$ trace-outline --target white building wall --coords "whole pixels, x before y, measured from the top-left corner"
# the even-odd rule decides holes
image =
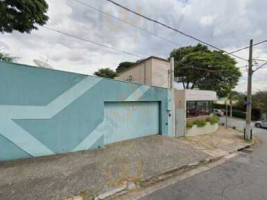
[[[137,83],[144,84],[152,86],[167,88],[169,88],[169,83],[170,85],[169,78],[170,62],[166,60],[153,57],[150,58],[138,64],[136,64],[129,69],[121,73],[120,73],[119,77],[116,78],[116,80],[129,81]],[[131,80],[128,79],[131,77]]]
[[[129,81],[136,83],[144,84],[145,80],[145,70],[147,63],[140,63],[138,66],[134,67],[131,68],[120,74],[119,77],[116,78],[116,80]]]
[[[170,62],[164,61],[162,60],[152,59],[152,83],[151,85],[160,87],[169,88],[170,86],[170,73],[169,75],[170,67]]]

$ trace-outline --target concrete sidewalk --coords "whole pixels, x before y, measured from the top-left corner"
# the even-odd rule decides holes
[[[202,151],[208,154],[213,158],[217,158],[228,155],[239,150],[247,147],[251,145],[251,143],[244,140],[243,138],[243,134],[241,131],[235,130],[231,128],[226,129],[225,127],[219,127],[218,131],[216,132],[217,133],[198,136],[182,138],[179,139],[179,141],[183,142],[183,143],[193,147]]]
[[[191,146],[176,139],[157,135],[119,143],[107,146],[101,149],[70,154],[6,162],[0,162],[0,199],[7,200],[22,200],[20,199],[35,200],[60,199],[81,194],[88,196],[94,196],[103,193],[123,184],[126,181],[136,182],[149,179],[160,175],[171,170],[176,169],[191,163],[195,163],[210,157],[205,152],[197,150]]]

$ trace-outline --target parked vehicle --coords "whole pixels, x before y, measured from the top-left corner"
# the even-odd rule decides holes
[[[214,109],[213,112],[214,114],[220,117],[224,116],[224,112],[219,109]]]
[[[260,128],[267,128],[267,120],[263,120],[261,121],[256,121],[255,123],[255,127]]]

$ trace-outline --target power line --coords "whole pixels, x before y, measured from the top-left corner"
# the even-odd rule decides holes
[[[240,68],[247,68],[247,65],[243,66],[237,67]]]
[[[267,63],[266,61],[265,63],[260,66],[261,67],[256,68],[253,72],[255,72],[264,67]]]
[[[143,58],[145,57],[132,53],[122,50],[116,48],[110,47],[106,45],[96,42],[83,38],[79,36],[77,36],[61,31],[45,26],[42,27],[51,31],[59,33],[63,35],[77,39],[83,41],[99,46],[116,51],[126,54],[137,57],[142,59]]]
[[[137,57],[142,58],[141,56],[133,53],[127,52],[123,50],[121,50],[111,47],[105,45],[97,42],[91,41],[87,39],[83,38],[79,36],[77,36],[61,31],[51,28],[52,27],[50,27],[44,26],[42,27],[51,31],[59,33],[64,35],[70,37],[83,41],[88,42],[92,44],[100,46],[106,48],[110,49],[126,54]],[[185,64],[179,63],[185,67],[179,68],[181,69],[188,68],[197,69],[205,71],[208,71],[214,73],[218,73],[217,71],[206,69],[190,66],[186,66]],[[247,66],[242,66],[245,67]],[[238,67],[241,68],[243,67]],[[267,65],[267,62],[266,63]]]
[[[79,0],[72,0],[75,1],[87,7],[97,11],[111,17],[120,21],[126,24],[135,28],[153,36],[164,40],[175,45],[175,46],[180,45],[178,46],[182,45],[174,41],[168,39],[164,37],[153,33],[154,32],[147,31],[147,30],[133,24],[132,24],[125,20],[110,14],[100,9],[94,7],[86,3]]]
[[[232,54],[234,53],[228,52],[215,46],[204,41],[186,33],[179,30],[168,25],[151,18],[148,17],[130,9],[120,4],[115,2],[112,0],[105,0],[123,9],[147,20],[160,25],[166,28],[176,32],[182,35],[192,39],[206,45],[215,49],[221,51],[225,53],[233,56],[242,60],[248,61],[248,60],[239,56]]]
[[[130,23],[127,21],[123,19],[110,14],[102,10],[92,6],[86,3],[79,0],[72,0],[80,4],[97,11],[111,17],[120,21],[128,25],[133,27],[146,33],[154,36],[161,39],[165,40],[170,43],[174,44],[175,46],[178,45],[182,45],[174,41],[168,39],[164,37],[153,33],[154,32],[147,31],[147,30],[135,25]],[[245,47],[237,50],[235,51],[229,53],[233,53],[241,51],[241,50],[249,48],[250,47]],[[258,45],[262,43],[267,42],[267,40],[264,40],[264,41],[254,44],[254,46]],[[254,59],[257,60],[261,61],[265,61],[267,60]]]
[[[242,48],[241,48],[237,50],[231,52],[229,53],[234,53],[247,49],[249,49],[249,46],[246,47]],[[253,46],[256,46],[263,43],[267,42],[267,40],[264,40],[260,42],[254,44]]]
[[[259,59],[257,58],[252,60],[260,61],[267,62],[267,60],[265,59]]]
[[[178,70],[183,69],[187,69],[188,68],[192,69],[196,69],[204,71],[207,71],[213,73],[220,73],[217,71],[212,69],[198,68],[200,67],[190,66],[186,66],[185,64],[179,63],[180,64],[184,67],[178,68]],[[236,67],[238,68],[241,69],[239,68],[244,68],[248,66],[246,65],[247,66]],[[225,71],[223,70],[221,71],[219,72],[221,72]]]

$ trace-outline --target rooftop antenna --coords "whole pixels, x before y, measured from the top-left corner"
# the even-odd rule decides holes
[[[47,62],[36,59],[33,59],[33,62],[38,66],[44,68],[50,69],[54,69],[54,67],[47,63]]]

